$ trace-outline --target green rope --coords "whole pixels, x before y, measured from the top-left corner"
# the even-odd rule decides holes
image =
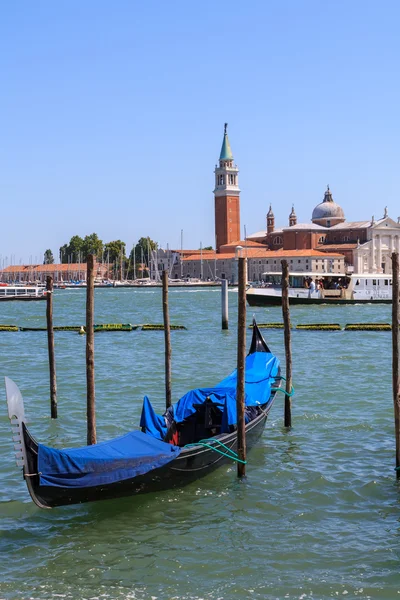
[[[271,391],[278,391],[284,393],[287,397],[291,397],[294,395],[295,391],[294,386],[293,388],[293,384],[290,392],[285,392],[287,391],[281,388],[271,388]]]
[[[220,441],[216,439],[213,441],[218,444],[226,450],[226,453],[207,442],[209,440],[200,440],[196,443],[186,444],[185,448],[195,447],[196,446],[201,446],[209,448],[222,455],[235,461],[243,464],[247,464],[247,461],[242,461],[244,460],[239,459],[237,453]]]

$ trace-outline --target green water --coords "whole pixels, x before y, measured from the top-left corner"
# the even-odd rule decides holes
[[[387,332],[344,332],[292,331],[294,394],[292,431],[283,429],[283,396],[275,403],[259,446],[250,453],[246,482],[236,480],[236,466],[225,467],[181,490],[44,511],[33,505],[15,462],[3,387],[0,417],[0,599],[164,599],[195,600],[360,598],[389,599],[399,598],[399,491],[394,472],[394,433],[391,382],[391,335]],[[56,332],[56,344],[59,420],[50,421],[46,332],[0,333],[0,374],[13,378],[22,390],[32,433],[42,442],[59,447],[85,445],[85,337],[73,332]],[[132,331],[95,334],[97,435],[100,442],[138,427],[142,397],[147,393],[158,411],[163,409],[164,333]],[[229,373],[236,365],[236,292],[229,292],[231,330],[221,332],[220,290],[170,290],[171,323],[187,325],[188,331],[172,331],[174,400],[191,387],[211,385]],[[162,323],[161,290],[104,289],[95,291],[96,322]],[[328,322],[390,322],[390,305],[341,307],[294,307],[291,311],[293,323]],[[54,295],[54,325],[84,324],[85,290],[59,290]],[[1,303],[0,322],[29,326],[45,325],[45,303]],[[284,362],[283,331],[274,330],[265,332],[271,348]],[[254,313],[260,322],[281,320],[280,308],[248,310],[248,323]]]

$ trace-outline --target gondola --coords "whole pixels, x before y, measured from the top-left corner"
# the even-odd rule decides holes
[[[17,464],[22,467],[23,475],[32,499],[40,508],[51,508],[59,506],[128,496],[182,486],[202,477],[222,465],[237,460],[236,403],[237,374],[236,370],[214,387],[194,389],[188,392],[162,415],[155,414],[147,396],[144,400],[139,430],[131,432],[113,440],[81,448],[58,450],[40,444],[32,437],[26,425],[22,395],[16,384],[6,376],[6,391],[9,417],[11,421],[17,453]],[[281,383],[279,360],[270,351],[254,321],[252,339],[245,369],[245,422],[247,450],[251,448],[261,436],[270,410]]]

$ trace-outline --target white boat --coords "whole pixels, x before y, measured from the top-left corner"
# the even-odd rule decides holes
[[[23,286],[19,285],[11,286],[7,285],[5,286],[1,285],[0,288],[0,301],[13,301],[22,300],[26,301],[33,300],[44,300],[46,297],[46,290],[44,287],[32,286]]]
[[[337,274],[298,272],[289,272],[289,298],[290,304],[348,304],[371,303],[392,303],[392,279],[390,274],[351,274],[347,275]],[[258,285],[250,287],[245,294],[249,306],[260,306],[281,305],[282,296],[281,281],[281,273],[263,273],[265,280]],[[314,281],[311,285],[310,280]]]

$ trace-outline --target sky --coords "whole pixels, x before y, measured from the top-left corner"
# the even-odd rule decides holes
[[[97,233],[104,242],[123,239],[129,251],[141,236],[149,236],[162,247],[180,248],[182,232],[183,247],[194,249],[214,244],[214,169],[219,157],[225,121],[239,175],[242,232],[252,233],[266,228],[266,214],[271,203],[277,226],[285,226],[293,203],[299,222],[310,222],[313,208],[322,200],[327,184],[349,220],[381,219],[386,205],[393,220],[400,216],[398,193],[400,114],[399,40],[400,4],[397,0],[260,0],[244,1],[130,0],[21,0],[0,3],[0,264],[41,263],[48,247],[57,259],[59,250],[74,235]]]

